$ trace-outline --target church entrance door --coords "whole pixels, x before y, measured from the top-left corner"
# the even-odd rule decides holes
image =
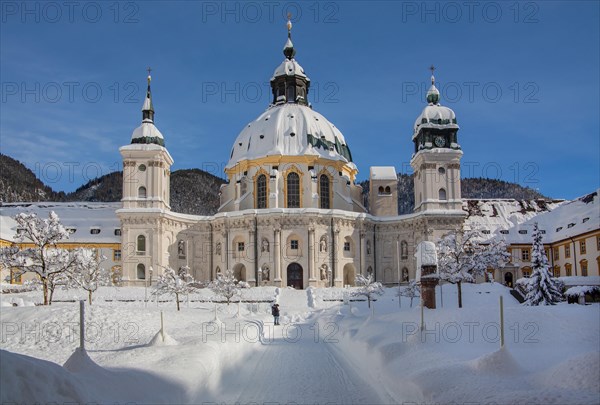
[[[291,263],[287,268],[287,285],[295,288],[296,289],[303,289],[303,269],[301,265],[297,263]]]

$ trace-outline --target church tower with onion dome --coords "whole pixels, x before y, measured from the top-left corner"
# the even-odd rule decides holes
[[[116,211],[121,221],[123,273],[127,278],[136,280],[139,285],[151,280],[153,267],[168,265],[167,247],[170,242],[162,235],[156,232],[161,221],[161,214],[170,212],[170,169],[174,161],[165,146],[164,137],[155,125],[154,118],[155,113],[152,101],[150,68],[148,68],[147,91],[142,110],[142,124],[133,131],[129,145],[122,146],[119,150],[123,160],[123,209]]]
[[[320,209],[336,209],[358,212],[365,212],[362,202],[362,188],[354,183],[358,170],[352,159],[350,149],[340,130],[322,115],[313,110],[308,100],[310,80],[295,58],[296,51],[291,38],[292,23],[287,21],[288,37],[283,50],[284,60],[275,70],[270,81],[272,92],[272,102],[262,114],[246,125],[233,144],[229,161],[225,169],[228,183],[222,187],[220,213],[250,209],[260,210],[276,208],[293,209],[315,208]]]
[[[142,124],[133,131],[130,144],[119,148],[123,159],[123,177],[124,181],[123,198],[124,208],[156,208],[164,210],[170,210],[169,199],[169,182],[170,170],[173,160],[166,148],[163,136],[154,123],[154,111],[150,86],[151,78],[150,73],[147,78],[147,91],[142,110]]]
[[[410,162],[414,172],[415,211],[420,212],[431,210],[460,210],[462,206],[460,182],[460,160],[463,154],[457,139],[457,133],[459,129],[454,111],[447,107],[440,105],[440,91],[435,87],[434,67],[432,66],[431,86],[427,93],[427,105],[417,119],[415,123],[412,139],[414,143],[414,153]]]

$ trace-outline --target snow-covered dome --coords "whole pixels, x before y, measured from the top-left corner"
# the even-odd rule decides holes
[[[421,127],[448,127],[449,125],[458,128],[456,116],[453,110],[447,107],[436,104],[428,104],[423,110],[416,120],[414,126],[414,133],[416,134]]]
[[[440,93],[435,84],[435,78],[432,74],[431,79],[431,86],[427,93],[427,100],[428,104],[417,118],[414,125],[413,140],[416,136],[421,128],[458,128],[456,116],[453,110],[439,104],[440,97]]]
[[[276,155],[295,156],[312,155],[334,160],[340,160],[350,163],[352,159],[350,151],[343,135],[335,126],[319,113],[304,105],[295,103],[287,103],[271,107],[244,128],[235,141],[227,167],[231,168],[241,161]]]
[[[131,143],[157,143],[155,142],[140,142],[145,139],[149,141],[159,139],[164,142],[163,136],[153,122],[149,120],[144,120],[140,126],[133,131],[131,139]]]
[[[150,85],[152,76],[148,75],[147,80],[148,84],[146,97],[142,109],[142,124],[133,131],[131,139],[131,144],[156,144],[161,146],[165,146],[163,136],[154,123],[154,112]]]

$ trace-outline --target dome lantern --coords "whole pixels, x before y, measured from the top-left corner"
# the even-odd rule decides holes
[[[288,15],[287,27],[288,33],[288,37],[283,49],[283,53],[285,57],[284,61],[279,65],[275,71],[271,80],[271,85],[273,97],[272,104],[275,105],[286,103],[295,103],[304,105],[308,105],[308,93],[310,85],[310,80],[305,74],[303,69],[295,59],[296,51],[291,39],[291,32],[292,26],[290,13]]]

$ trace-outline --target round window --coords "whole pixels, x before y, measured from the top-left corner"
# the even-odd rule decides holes
[[[146,171],[146,166],[144,164],[140,164],[142,165],[139,165],[138,169],[140,169],[138,170],[142,172]]]
[[[438,172],[440,175],[444,175],[446,171],[445,168],[441,167],[438,168]]]

